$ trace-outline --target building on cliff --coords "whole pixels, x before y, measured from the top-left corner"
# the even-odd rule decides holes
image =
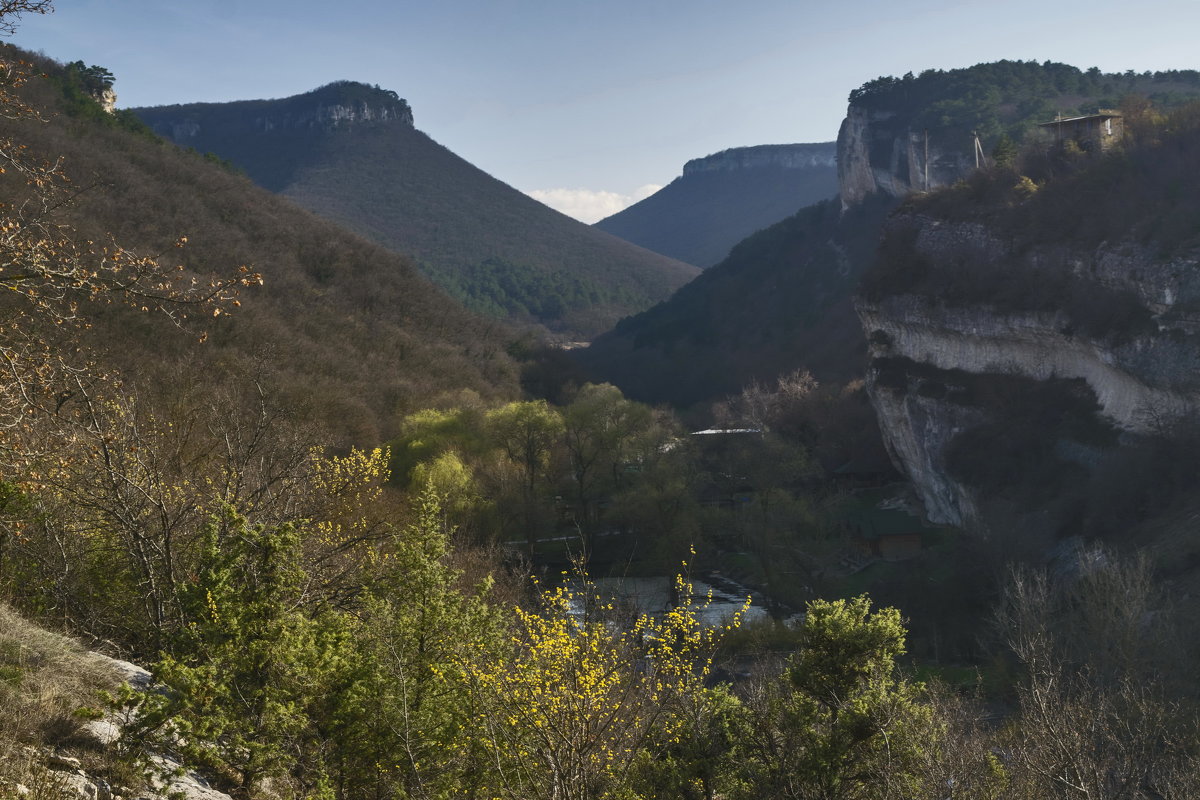
[[[1095,114],[1069,118],[1059,118],[1051,122],[1042,123],[1038,126],[1049,131],[1054,135],[1054,140],[1060,147],[1068,141],[1073,141],[1082,150],[1089,152],[1103,152],[1120,142],[1123,136],[1123,116],[1120,112],[1101,109]]]

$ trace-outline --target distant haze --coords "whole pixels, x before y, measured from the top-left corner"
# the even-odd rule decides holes
[[[985,2],[978,0],[867,0],[855,4],[764,0],[735,5],[719,0],[615,0],[605,3],[566,3],[559,0],[465,0],[419,3],[349,0],[334,6],[309,0],[188,0],[59,0],[55,14],[23,19],[13,42],[63,61],[80,59],[112,69],[121,106],[284,97],[342,78],[380,84],[410,101],[418,128],[490,174],[583,220],[605,216],[649,186],[670,184],[687,160],[726,149],[773,142],[833,140],[850,90],[880,75],[962,66],[1001,59],[1052,60],[1111,71],[1199,68],[1194,32],[1200,29],[1200,4],[1190,0],[1084,0]]]

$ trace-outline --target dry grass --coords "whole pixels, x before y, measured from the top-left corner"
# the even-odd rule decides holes
[[[52,780],[41,767],[42,760],[31,748],[54,748],[78,745],[77,735],[82,724],[101,708],[100,691],[114,689],[119,683],[115,673],[100,661],[89,656],[86,650],[69,638],[43,629],[24,619],[6,605],[0,604],[0,712],[0,798],[18,781],[33,789]]]

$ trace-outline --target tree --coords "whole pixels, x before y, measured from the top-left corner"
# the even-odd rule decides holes
[[[53,10],[52,0],[0,0],[0,35],[10,35],[15,32],[17,20],[24,14],[47,14]]]
[[[14,546],[0,582],[25,604],[51,611],[65,622],[116,639],[142,653],[157,654],[186,622],[181,593],[203,559],[205,530],[210,516],[229,506],[265,525],[276,526],[303,520],[309,533],[300,550],[315,601],[343,604],[362,590],[363,568],[389,530],[384,521],[393,516],[380,492],[388,461],[384,450],[356,451],[329,457],[309,443],[306,426],[288,414],[256,384],[239,386],[215,378],[191,391],[175,389],[169,399],[86,391],[54,420],[61,426],[55,452],[31,459],[23,484],[35,500],[30,516],[37,521]]]
[[[1005,168],[1013,166],[1016,160],[1018,153],[1018,149],[1016,143],[1006,134],[1002,134],[996,142],[992,151],[992,157],[994,164],[998,167]]]
[[[518,469],[521,475],[521,516],[526,536],[529,553],[533,554],[538,536],[544,526],[540,518],[537,498],[539,485],[546,484],[550,467],[563,430],[563,422],[557,411],[549,407],[544,400],[525,402],[515,402],[489,412],[486,416],[488,430],[497,446]]]
[[[429,797],[468,796],[482,781],[486,765],[482,741],[474,724],[470,682],[458,665],[468,660],[485,662],[503,656],[503,614],[487,602],[490,580],[477,587],[460,587],[461,574],[448,565],[452,530],[445,524],[440,498],[430,489],[419,496],[415,521],[396,533],[379,566],[379,574],[359,614],[355,633],[356,651],[361,655],[360,676],[334,704],[327,725],[340,797]]]
[[[859,800],[909,797],[916,790],[921,754],[929,743],[919,737],[929,731],[929,709],[920,700],[922,688],[898,675],[896,659],[904,653],[905,631],[896,608],[871,611],[869,598],[861,596],[852,600],[811,601],[802,627],[800,649],[781,678],[758,689],[751,702],[756,718],[747,746],[749,797],[800,798],[807,800]]]
[[[265,527],[252,525],[229,509],[212,520],[206,532],[206,552],[198,575],[185,591],[184,603],[190,622],[173,648],[176,654],[164,657],[152,670],[167,692],[144,696],[140,726],[177,742],[189,756],[217,772],[238,798],[253,797],[264,779],[291,774],[311,788],[325,780],[323,765],[314,755],[311,707],[324,699],[351,652],[335,616],[309,616],[303,612],[307,577],[300,565],[300,531],[295,526]]]
[[[721,634],[738,623],[740,615],[723,629],[705,628],[700,621],[701,607],[689,601],[678,605],[660,619],[643,614],[627,627],[602,618],[613,606],[595,601],[594,588],[587,584],[580,594],[563,587],[542,592],[539,611],[516,609],[517,625],[508,657],[464,664],[480,698],[477,724],[483,731],[494,768],[492,796],[525,800],[594,800],[625,795],[638,768],[685,742],[692,719],[719,715],[720,698],[705,706],[713,652]],[[681,576],[675,586],[681,597],[692,597],[692,586]],[[591,606],[582,621],[577,617],[578,605]],[[708,711],[688,707],[702,704]]]
[[[703,510],[697,497],[696,487],[703,484],[694,445],[686,439],[676,440],[671,429],[663,429],[658,446],[647,448],[639,457],[637,478],[614,496],[612,516],[635,534],[640,555],[649,551],[664,568],[679,561],[681,555],[701,542]]]
[[[1172,686],[1171,682],[1191,675],[1191,662],[1161,594],[1144,561],[1126,561],[1103,549],[1082,547],[1066,555],[1058,575],[1023,568],[1013,571],[997,618],[1006,641],[1024,671],[1017,690],[1020,715],[1003,745],[1009,756],[1014,798],[1094,798],[1193,797],[1200,788],[1200,765],[1194,747],[1197,734],[1194,685]]]
[[[115,80],[111,71],[103,67],[96,65],[87,66],[82,60],[66,64],[67,71],[75,76],[84,90],[94,97],[99,97],[112,87]]]
[[[585,552],[590,552],[598,516],[597,503],[602,496],[611,494],[620,488],[622,466],[637,454],[637,440],[645,436],[654,424],[653,412],[649,407],[627,400],[617,387],[607,384],[586,384],[563,411],[564,441],[570,459],[575,495],[575,521],[585,535]]]

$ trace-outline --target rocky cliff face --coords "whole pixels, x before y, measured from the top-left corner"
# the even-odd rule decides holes
[[[392,91],[353,82],[340,82],[300,95],[279,100],[244,101],[231,103],[178,105],[134,110],[157,133],[185,146],[194,146],[235,136],[291,131],[329,131],[367,123],[391,123],[412,127],[414,123],[413,112],[407,102]]]
[[[742,170],[760,167],[772,167],[784,169],[798,169],[835,166],[837,150],[834,142],[802,144],[766,145],[729,149],[706,157],[689,160],[683,167],[683,175],[688,176],[709,172]]]
[[[869,110],[852,104],[840,128],[837,143],[838,174],[843,205],[847,207],[859,203],[870,194],[881,193],[896,198],[902,198],[912,192],[932,189],[950,184],[964,176],[973,165],[957,144],[943,141],[937,133],[927,136],[924,130],[913,130],[893,112],[882,110]]]
[[[103,90],[97,98],[97,100],[101,105],[105,112],[111,114],[115,112],[115,106],[118,98],[116,92],[110,87]]]
[[[1097,422],[1128,435],[1151,435],[1200,409],[1200,260],[1194,258],[1157,259],[1146,247],[1135,243],[1105,244],[1087,251],[1063,245],[1017,246],[979,223],[953,222],[914,215],[894,217],[885,233],[885,256],[898,257],[886,240],[906,242],[903,260],[934,277],[910,290],[867,286],[856,305],[870,345],[869,387],[891,455],[919,491],[931,521],[961,525],[978,522],[978,490],[956,476],[950,457],[956,438],[983,424],[1004,424],[1006,409],[979,386],[1018,379],[1033,387],[1056,382],[1077,386],[1095,400]],[[966,271],[985,273],[1004,270],[1029,289],[998,301],[960,296],[936,276]],[[1059,457],[1085,462],[1100,458],[1089,443],[1064,434],[1052,444]],[[1089,317],[1094,309],[1114,307],[1119,298],[1123,312],[1113,317]],[[1075,297],[1058,302],[1045,294],[1065,288]]]
[[[256,131],[267,132],[279,128],[286,129],[309,128],[332,128],[362,122],[397,122],[411,127],[414,123],[412,110],[402,101],[372,103],[368,99],[343,103],[323,104],[319,103],[312,107],[284,110],[280,114],[256,116],[253,124]]]

